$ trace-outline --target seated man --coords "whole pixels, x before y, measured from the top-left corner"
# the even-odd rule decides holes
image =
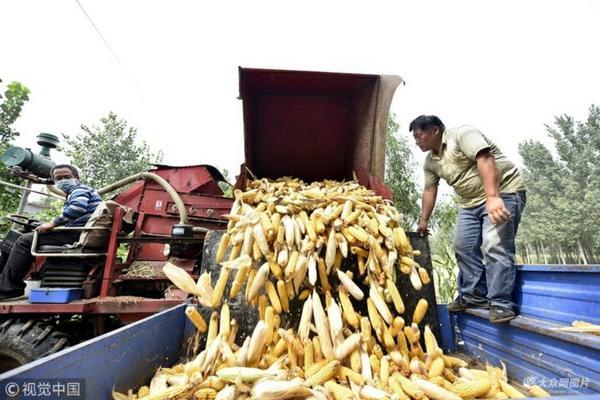
[[[93,188],[80,183],[77,168],[64,164],[55,166],[51,171],[51,175],[57,188],[67,195],[62,214],[51,222],[43,223],[35,229],[39,233],[38,246],[47,245],[62,245],[76,243],[82,231],[73,231],[53,232],[52,228],[60,226],[71,227],[80,227],[84,226],[96,208],[103,201]],[[25,286],[23,280],[35,258],[31,254],[31,249],[34,232],[24,234],[18,238],[13,247],[10,254],[0,280],[0,301],[15,300],[23,295]]]

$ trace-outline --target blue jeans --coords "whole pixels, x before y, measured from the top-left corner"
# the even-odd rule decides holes
[[[526,192],[501,194],[506,208],[511,214],[511,218],[502,225],[493,225],[489,220],[485,204],[471,208],[459,208],[457,220],[454,248],[459,269],[459,296],[468,303],[478,306],[484,306],[488,304],[512,310],[513,306],[512,297],[515,281],[516,269],[514,264],[515,246],[515,239],[522,212],[526,203]]]

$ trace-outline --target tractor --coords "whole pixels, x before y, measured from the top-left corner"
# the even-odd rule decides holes
[[[217,169],[208,165],[175,167],[156,164],[151,171],[139,173],[97,191],[105,195],[124,188],[109,200],[97,219],[92,217],[86,226],[81,229],[81,240],[74,246],[38,246],[35,237],[31,252],[36,258],[28,276],[41,279],[41,288],[81,288],[80,299],[66,303],[33,303],[23,300],[0,303],[0,371],[6,371],[108,331],[179,304],[185,300],[186,294],[174,288],[162,272],[162,267],[169,258],[194,276],[198,273],[205,234],[209,230],[223,229],[227,221],[221,216],[230,210],[232,199],[225,196],[218,183],[226,180]],[[20,235],[33,231],[40,221],[21,214],[32,183],[51,185],[49,172],[54,164],[49,157],[49,148],[56,147],[56,136],[43,134],[38,137],[42,150],[39,155],[17,146],[9,148],[2,158],[12,174],[28,180],[18,212],[6,217],[14,224],[0,245],[0,268],[4,267],[12,246]],[[56,188],[48,192],[60,198],[60,193]]]

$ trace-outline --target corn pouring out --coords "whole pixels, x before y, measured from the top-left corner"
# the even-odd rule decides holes
[[[284,178],[274,181],[263,179],[249,182],[247,191],[234,190],[235,202],[228,217],[230,221],[216,251],[219,277],[213,289],[209,273],[204,273],[196,283],[185,270],[169,263],[164,266],[165,275],[178,287],[196,297],[201,305],[213,309],[208,325],[194,306],[187,307],[185,313],[206,340],[200,352],[184,363],[158,370],[149,385],[127,395],[114,392],[112,398],[159,399],[327,399],[415,399],[451,400],[481,397],[517,397],[524,395],[500,378],[495,369],[469,370],[463,360],[443,354],[428,326],[423,327],[429,304],[421,298],[414,309],[408,309],[395,283],[400,279],[410,283],[417,291],[431,283],[429,272],[414,261],[419,252],[413,250],[402,226],[401,214],[380,197],[355,182],[322,181],[306,184],[297,179]],[[238,298],[257,309],[260,319],[246,340],[237,337],[238,325],[229,308]],[[286,314],[298,303],[302,310],[290,328]],[[531,387],[531,394],[542,395],[541,390]]]

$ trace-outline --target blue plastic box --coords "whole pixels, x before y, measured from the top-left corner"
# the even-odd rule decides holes
[[[78,300],[82,298],[83,289],[79,288],[36,288],[32,289],[28,299],[30,303],[68,303],[74,300]]]

